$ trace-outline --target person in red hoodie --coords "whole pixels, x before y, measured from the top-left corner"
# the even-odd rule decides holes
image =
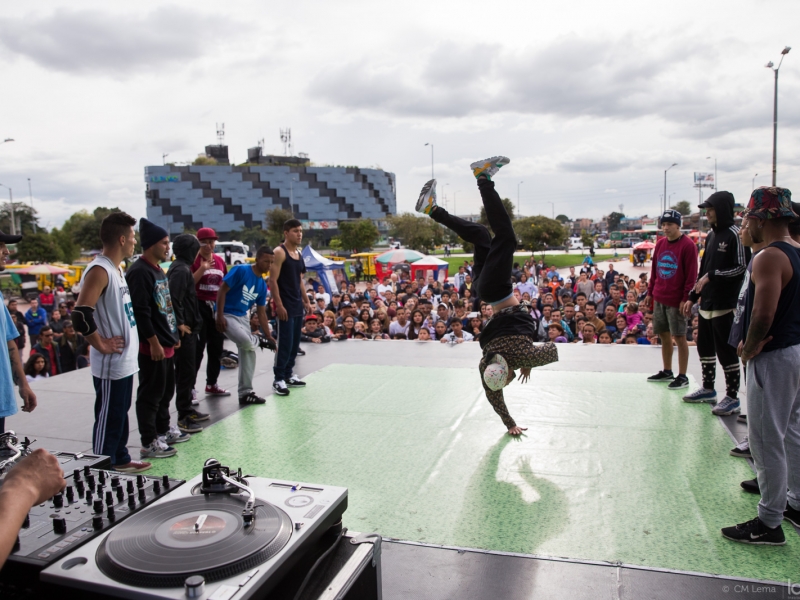
[[[668,388],[675,390],[688,387],[688,379],[686,375],[689,351],[686,337],[687,325],[682,310],[697,279],[698,265],[698,254],[696,246],[688,237],[681,233],[682,216],[678,211],[669,209],[662,214],[661,227],[665,237],[659,239],[653,253],[651,276],[643,306],[646,308],[651,306],[653,311],[653,331],[661,337],[663,370],[647,378],[651,382],[669,382]],[[679,375],[675,377],[672,370],[673,336],[678,349]]]

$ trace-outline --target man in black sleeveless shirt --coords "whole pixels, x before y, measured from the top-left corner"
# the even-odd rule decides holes
[[[754,258],[745,309],[751,316],[744,342],[740,343],[738,351],[747,369],[748,429],[750,448],[756,468],[761,498],[758,507],[758,516],[750,521],[722,529],[722,536],[735,541],[763,545],[782,545],[786,543],[781,523],[784,518],[800,527],[800,310],[800,245],[790,237],[788,225],[796,216],[792,209],[790,191],[784,188],[762,187],[753,192],[744,216],[748,219],[751,238],[756,243],[765,243],[766,247]]]
[[[304,290],[303,275],[307,271],[300,251],[303,235],[302,225],[298,219],[289,219],[283,225],[284,243],[274,249],[275,257],[269,279],[269,287],[275,304],[277,315],[277,338],[278,346],[273,367],[274,375],[273,391],[276,395],[287,396],[291,387],[305,387],[305,383],[292,373],[298,351],[303,318],[307,313],[314,311]]]
[[[519,302],[514,295],[511,280],[514,252],[517,246],[517,239],[511,220],[491,179],[501,167],[510,162],[508,158],[500,156],[475,162],[470,166],[476,179],[488,220],[494,234],[493,239],[485,226],[467,221],[449,213],[436,203],[436,179],[425,183],[415,209],[455,232],[465,241],[474,244],[473,288],[479,298],[493,306],[493,315],[479,337],[484,356],[479,365],[483,386],[488,400],[505,425],[510,435],[519,435],[528,428],[518,426],[509,413],[504,400],[503,390],[515,377],[514,369],[520,369],[520,378],[523,383],[528,380],[531,368],[554,362],[558,359],[555,345],[549,342],[541,346],[533,345],[538,339],[538,324],[529,311],[529,304]]]

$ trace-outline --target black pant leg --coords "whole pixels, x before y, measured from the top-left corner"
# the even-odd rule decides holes
[[[220,359],[222,354],[224,339],[224,335],[217,330],[213,311],[205,302],[199,301],[199,306],[202,323],[202,327],[197,344],[197,358],[196,368],[198,373],[202,362],[204,351],[207,349],[208,358],[206,368],[206,385],[213,385],[217,384],[221,368]]]
[[[716,373],[716,346],[713,319],[705,319],[702,315],[698,315],[697,350],[701,364],[703,383],[703,387],[710,390],[714,389]]]
[[[726,383],[726,394],[732,398],[738,398],[738,393],[741,381],[741,375],[739,359],[735,348],[727,343],[734,318],[734,312],[732,311],[724,315],[712,319],[715,343],[716,355],[723,370]]]
[[[156,418],[164,391],[164,376],[163,361],[153,361],[150,356],[140,353],[138,357],[139,371],[138,376],[139,382],[136,394],[136,412],[142,447],[148,446],[158,435],[156,428]]]
[[[440,206],[429,215],[437,222],[445,226],[454,232],[465,241],[474,245],[474,252],[473,254],[474,266],[472,277],[474,282],[477,280],[479,275],[483,268],[491,245],[491,236],[487,228],[483,225],[479,223],[474,223],[450,214],[445,209]]]
[[[179,420],[192,412],[192,394],[196,381],[197,372],[195,366],[197,347],[197,333],[182,336],[180,348],[176,349],[174,358],[175,370],[176,404]]]
[[[162,359],[161,373],[163,384],[162,392],[156,414],[155,424],[158,435],[163,435],[168,432],[170,424],[169,406],[175,391],[175,356]]]
[[[477,286],[477,294],[484,302],[493,303],[503,300],[512,294],[511,274],[517,241],[510,217],[506,211],[501,199],[495,190],[495,183],[481,177],[478,184],[487,217],[494,233],[486,260],[483,266],[483,272]]]

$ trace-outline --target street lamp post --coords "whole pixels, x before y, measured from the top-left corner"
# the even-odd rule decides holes
[[[517,217],[521,218],[520,197],[520,186],[525,182],[523,181],[522,181],[518,183],[517,196],[518,196]]]
[[[31,208],[31,217],[32,221],[33,233],[36,234],[36,223],[34,213],[34,208],[32,194],[31,182],[30,178],[27,178],[29,190],[29,197]]]
[[[755,178],[759,177],[758,176],[757,172],[753,177],[752,180],[752,188],[754,191],[755,187]]]
[[[780,67],[784,58],[792,48],[787,46],[781,51],[781,58],[777,67],[774,67],[774,63],[771,61],[764,65],[774,71],[774,104],[773,127],[773,151],[772,174],[772,187],[776,186],[776,165],[777,143],[777,129],[778,85],[778,75]]]
[[[9,191],[9,198],[11,209],[11,235],[17,235],[16,226],[16,219],[13,198],[13,192],[11,188],[0,183],[0,187],[6,187]]]
[[[663,197],[664,201],[664,205],[662,210],[662,214],[666,209],[667,199],[667,173],[672,167],[677,166],[677,163],[674,163],[664,171],[664,195]]]
[[[552,217],[554,220],[554,202],[547,202],[551,204],[552,210]]]
[[[434,145],[431,143],[425,143],[425,146],[430,146],[431,150],[431,178],[435,180],[434,171]]]
[[[714,182],[714,188],[715,192],[718,191],[717,170],[717,159],[718,158],[709,156],[707,159],[708,160],[713,158],[715,166],[714,177],[715,175]]]

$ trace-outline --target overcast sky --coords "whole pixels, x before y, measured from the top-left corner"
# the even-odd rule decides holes
[[[667,175],[670,204],[686,199],[695,204],[699,193],[692,186],[693,171],[712,171],[717,157],[719,186],[746,202],[754,173],[757,186],[771,182],[773,74],[763,64],[778,60],[784,45],[795,46],[780,70],[778,183],[800,194],[800,48],[797,37],[800,8],[796,0],[631,2],[441,1],[370,2],[358,0],[277,2],[119,2],[39,0],[35,3],[6,3],[0,21],[0,69],[4,85],[0,137],[17,141],[0,145],[0,183],[13,188],[16,200],[28,200],[28,177],[43,225],[58,226],[75,210],[117,205],[137,217],[145,216],[144,167],[163,161],[189,161],[215,140],[215,123],[224,122],[232,160],[244,163],[247,149],[263,138],[267,153],[283,153],[278,129],[291,126],[295,151],[307,152],[316,164],[379,166],[397,174],[398,211],[412,210],[421,186],[431,175],[430,141],[434,146],[434,167],[441,197],[460,214],[478,211],[480,199],[467,165],[475,159],[503,153],[512,160],[496,179],[499,192],[516,202],[518,188],[522,213],[597,218],[623,206],[626,215],[654,214],[658,210],[666,166],[678,163]]]

